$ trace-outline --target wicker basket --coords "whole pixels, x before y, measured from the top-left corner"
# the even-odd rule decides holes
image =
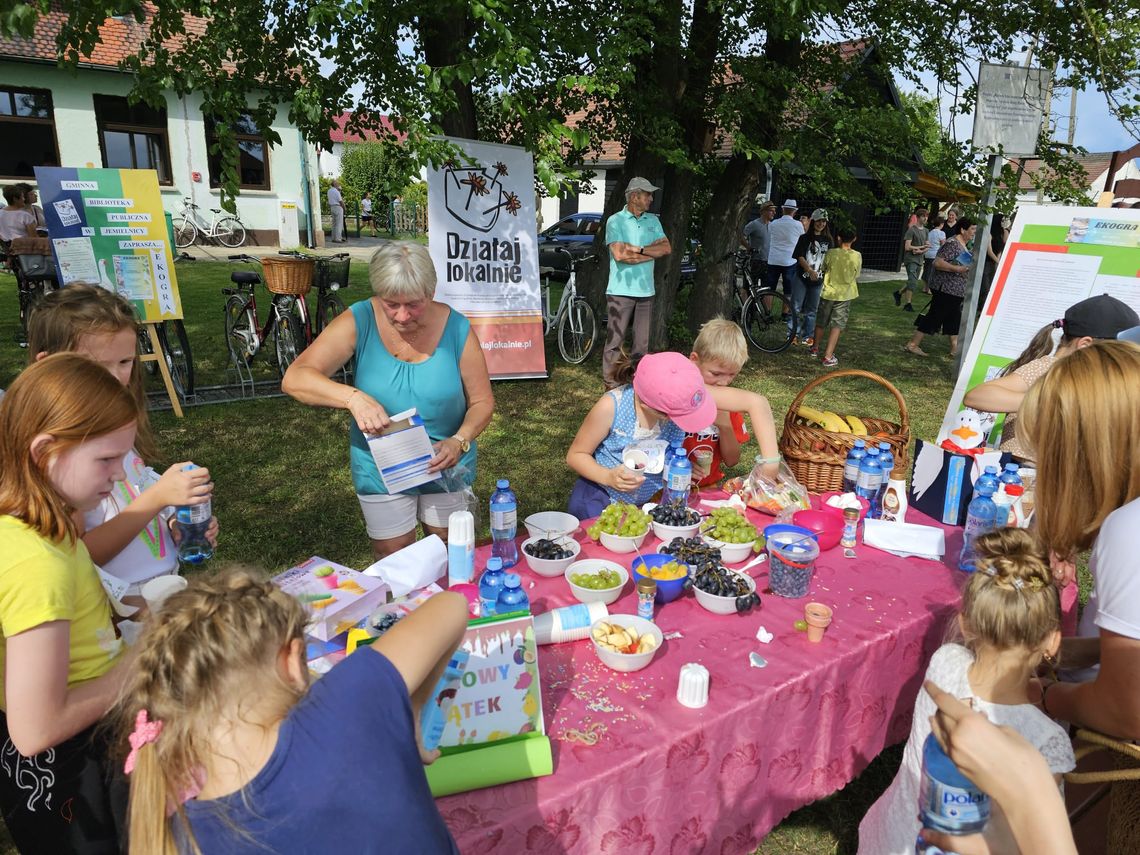
[[[277,256],[269,256],[262,259],[263,275],[265,284],[269,291],[278,294],[303,296],[307,294],[313,285],[314,261],[310,258],[301,258]]]
[[[841,490],[846,457],[857,439],[872,440],[890,443],[897,467],[907,465],[910,441],[909,413],[903,396],[889,381],[873,373],[855,369],[834,371],[814,379],[804,387],[792,403],[786,416],[780,446],[784,460],[800,483],[811,493]],[[797,411],[809,393],[826,382],[841,377],[863,377],[880,384],[896,398],[899,411],[899,423],[877,418],[860,416],[870,435],[863,437],[852,434],[829,431],[815,425],[809,425],[797,417]]]

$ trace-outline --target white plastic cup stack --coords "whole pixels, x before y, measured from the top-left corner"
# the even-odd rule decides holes
[[[535,616],[533,620],[536,642],[540,645],[575,641],[589,638],[591,625],[599,620],[608,616],[607,604],[600,602],[578,604],[557,608]]]
[[[677,701],[688,708],[696,709],[703,708],[708,703],[709,685],[709,672],[704,666],[697,663],[687,663],[681,667],[677,692]]]

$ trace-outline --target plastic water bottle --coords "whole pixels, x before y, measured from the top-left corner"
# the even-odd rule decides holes
[[[983,473],[975,483],[975,489],[978,483],[985,483],[991,485],[993,493],[997,492],[1000,486],[1000,481],[998,475],[998,468],[995,466],[986,466]]]
[[[200,564],[213,557],[213,548],[205,536],[212,517],[212,500],[208,498],[206,502],[196,505],[177,506],[175,514],[181,536],[178,546],[178,560],[187,564]],[[199,468],[192,463],[183,468],[186,471]]]
[[[529,599],[522,587],[520,574],[508,573],[504,575],[502,587],[499,593],[495,609],[495,613],[500,615],[523,611],[529,611]]]
[[[991,814],[991,799],[963,775],[931,734],[927,738],[923,747],[923,763],[918,806],[922,826],[956,836],[961,836],[982,832]],[[938,847],[926,845],[920,840],[916,848],[918,855],[934,855],[940,851]]]
[[[959,569],[966,572],[973,572],[976,568],[976,552],[974,546],[975,539],[982,534],[995,528],[998,509],[993,499],[994,487],[980,476],[974,487],[974,496],[968,506],[966,524],[964,529],[963,544],[959,562]]]
[[[860,463],[855,492],[859,497],[867,500],[870,506],[867,516],[871,518],[877,518],[875,511],[875,499],[878,494],[883,481],[878,449],[872,447],[868,449]]]
[[[866,454],[865,443],[864,439],[857,439],[853,447],[848,453],[845,463],[842,484],[842,492],[855,492],[858,476],[860,463]]]
[[[492,556],[488,559],[486,568],[479,581],[479,594],[481,605],[481,617],[487,617],[495,615],[499,595],[503,587],[506,575],[503,569],[503,564],[500,558]]]
[[[666,480],[664,498],[664,503],[668,505],[676,503],[687,506],[692,480],[692,465],[688,458],[687,454],[683,448],[676,448],[666,470]]]
[[[998,494],[1001,495],[1005,493],[1007,487],[1013,485],[1024,486],[1018,470],[1018,464],[1010,462],[1006,464],[1002,472],[999,477],[999,487]]]
[[[890,444],[882,441],[879,445],[879,461],[881,469],[881,483],[880,488],[872,504],[871,511],[873,518],[878,519],[882,517],[883,503],[883,498],[894,467],[894,457]]]
[[[490,528],[493,541],[492,548],[492,555],[501,559],[503,568],[513,567],[518,561],[518,550],[515,541],[517,529],[517,498],[512,490],[508,479],[498,479],[497,488],[490,498]]]

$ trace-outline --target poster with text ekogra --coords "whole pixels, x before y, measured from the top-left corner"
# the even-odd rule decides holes
[[[1021,206],[1017,214],[948,407],[938,440],[950,439],[963,448],[975,448],[985,443],[996,447],[1005,417],[961,407],[966,391],[999,375],[1002,369],[1019,356],[1040,328],[1063,317],[1070,306],[1091,296],[1109,294],[1140,312],[1140,210],[1128,209],[1051,206]]]
[[[64,286],[80,282],[100,286],[122,295],[133,304],[140,319],[149,323],[183,317],[157,175],[153,170],[37,167],[35,171],[59,282]]]
[[[458,139],[448,139],[469,156],[428,173],[429,248],[438,276],[436,299],[447,304],[467,317],[481,344],[492,379],[546,377],[538,265],[533,157],[520,147]]]

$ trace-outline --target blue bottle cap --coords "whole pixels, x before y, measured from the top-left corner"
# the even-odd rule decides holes
[[[519,574],[513,573],[507,573],[504,578],[504,587],[509,588],[516,588],[521,587],[521,578]]]
[[[856,448],[863,448],[867,445],[863,439],[856,439],[854,446]]]
[[[891,452],[891,447],[889,443],[884,441],[879,444],[879,449],[884,452]]]
[[[503,566],[501,558],[494,556],[487,559],[486,570],[502,570]]]
[[[1011,462],[1005,464],[1005,470],[1008,472],[1018,472],[1019,467],[1017,463]]]
[[[498,489],[503,490],[508,489],[510,485],[509,479],[498,479],[496,483]]]
[[[984,472],[987,474],[997,474],[998,468],[995,466],[990,465],[985,467]]]

